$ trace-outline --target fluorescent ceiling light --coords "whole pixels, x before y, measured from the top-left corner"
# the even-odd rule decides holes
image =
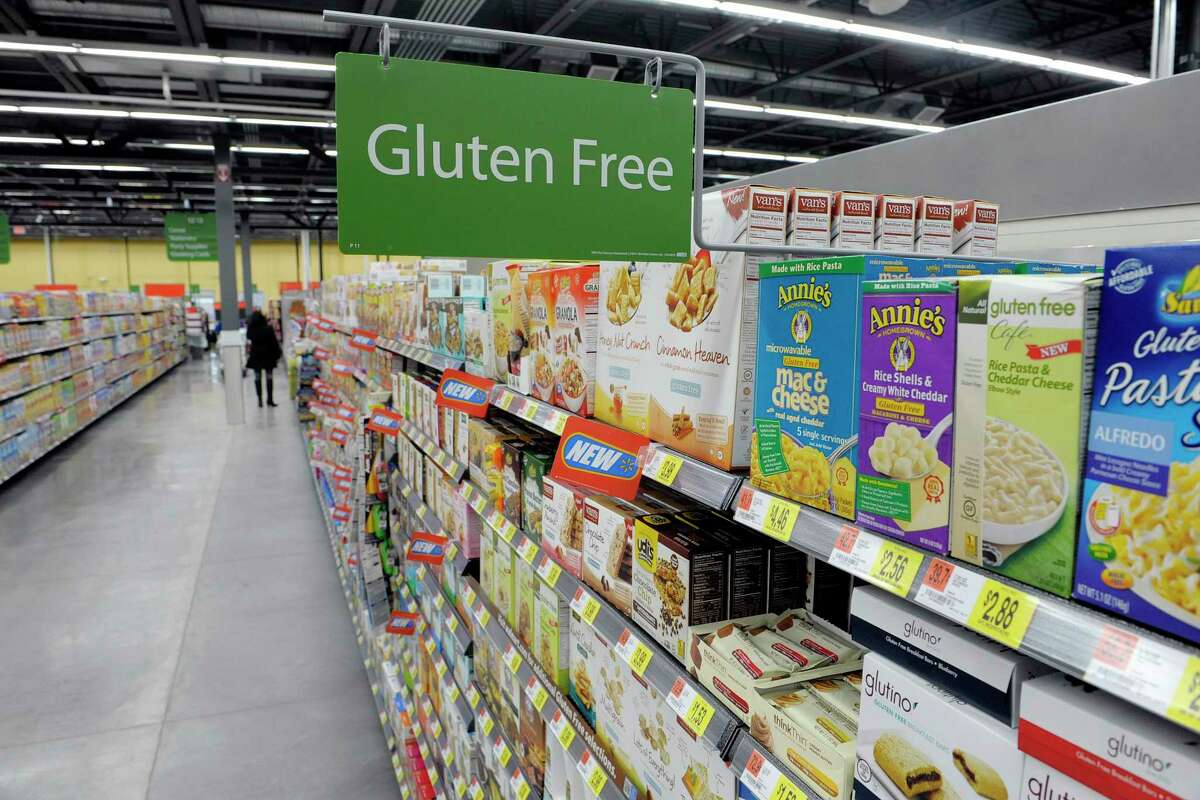
[[[104,166],[97,164],[65,164],[43,163],[35,166],[44,169],[78,170],[95,171],[102,171]]]
[[[1146,83],[1149,79],[1145,77],[1121,72],[1105,68],[1082,63],[1056,59],[1053,63],[1052,69],[1056,71],[1088,77],[1136,85]]]
[[[721,156],[732,158],[750,159],[791,162],[796,163],[811,163],[817,161],[817,158],[809,156],[798,156],[782,153],[734,149],[704,148],[704,155]]]
[[[0,143],[27,144],[60,144],[61,140],[55,137],[26,136],[16,135],[0,135]],[[8,195],[12,192],[6,192]]]
[[[0,50],[5,50],[50,53],[74,53],[79,49],[72,45],[43,44],[35,41],[22,42],[20,41],[0,41]]]
[[[843,114],[833,113],[817,109],[771,104],[756,107],[746,104],[719,99],[705,100],[705,108],[717,111],[747,111],[757,108],[766,115],[823,121],[841,124],[871,127],[876,127],[913,132],[937,132],[945,129],[943,125],[926,125],[899,119],[866,115]]]
[[[103,140],[95,139],[90,140],[82,138],[68,138],[67,140],[69,144],[80,146],[85,146],[90,144],[92,146],[100,146],[104,144]]]
[[[335,72],[335,67],[333,63],[325,63],[298,61],[252,57],[223,56],[221,59],[222,63],[229,65],[256,67],[272,69],[288,69],[330,72]]]
[[[845,26],[846,32],[873,38],[878,38],[913,45],[930,47],[938,49],[955,49],[955,43],[950,40],[913,33],[906,31],[871,25],[866,25],[855,23],[851,23]]]
[[[255,154],[299,155],[308,155],[309,151],[305,149],[299,148],[268,146],[246,145],[235,145],[231,149],[236,152]]]
[[[144,166],[130,165],[110,165],[88,164],[42,163],[33,166],[43,169],[116,172],[148,172],[152,169]]]
[[[117,172],[147,172],[151,171],[151,168],[143,166],[129,165],[104,165],[104,171]]]
[[[709,10],[714,10],[722,4],[716,0],[659,0],[660,2],[670,5],[680,5]]]
[[[766,109],[763,105],[730,101],[705,99],[704,104],[706,109],[716,109],[733,111],[745,113],[764,113]]]
[[[312,186],[311,189],[315,191],[330,192],[337,192],[337,186]]]
[[[333,123],[328,121],[318,120],[284,119],[254,118],[235,116],[234,121],[240,124],[275,125],[294,127],[305,127],[328,128],[333,127]]]
[[[337,149],[326,149],[324,152],[326,156],[333,157],[337,157],[338,153]]]
[[[129,114],[134,118],[139,119],[178,121],[212,122],[216,123],[228,122],[232,119],[227,116],[222,116],[199,114],[167,112],[149,111],[133,111]]]
[[[118,118],[126,118],[130,117],[130,112],[122,110],[100,108],[21,105],[20,112],[27,113],[73,116],[88,116]]]
[[[82,46],[78,49],[80,54],[88,55],[184,62],[207,63],[220,64],[221,60],[220,56],[191,53],[179,51],[145,51],[133,49],[122,49]]]
[[[1043,69],[1051,68],[1054,60],[1044,56],[985,45],[963,42],[952,45],[955,51],[985,58],[1011,62]]]
[[[800,108],[774,105],[769,105],[764,109],[767,114],[844,123],[848,122],[848,118],[844,115]]]
[[[139,146],[146,147],[156,147],[168,149],[172,149],[196,151],[213,151],[214,147],[210,144],[179,142],[166,142],[162,143],[139,143]]]
[[[837,31],[845,30],[848,26],[847,22],[832,18],[795,12],[784,8],[737,2],[720,2],[719,11],[735,15],[747,16],[774,21],[781,21],[805,26]]]
[[[19,112],[19,107],[14,105],[9,105],[5,104],[0,106],[0,112]]]

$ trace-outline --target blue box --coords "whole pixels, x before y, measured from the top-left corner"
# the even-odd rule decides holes
[[[1093,392],[1074,590],[1076,598],[1191,641],[1200,643],[1200,515],[1194,510],[1200,507],[1200,245],[1183,245],[1107,251]]]

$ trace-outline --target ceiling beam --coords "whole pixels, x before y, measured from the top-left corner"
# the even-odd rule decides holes
[[[559,35],[565,31],[576,21],[592,6],[596,4],[597,0],[566,0],[562,6],[536,30],[536,35],[549,36]],[[518,47],[501,61],[501,66],[508,68],[518,68],[524,65],[533,53],[540,49],[535,46],[525,45]]]

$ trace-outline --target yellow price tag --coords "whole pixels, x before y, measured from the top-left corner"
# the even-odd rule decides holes
[[[870,576],[877,581],[885,588],[902,597],[907,595],[923,561],[923,555],[917,551],[889,540],[884,540],[870,570]]]
[[[456,632],[458,625],[457,617],[450,615],[447,620],[447,627],[451,633]]]
[[[508,744],[503,744],[500,749],[497,755],[497,759],[502,768],[506,768],[511,758],[511,752],[507,745]]]
[[[792,531],[799,512],[799,506],[793,503],[776,498],[771,498],[763,518],[762,531],[772,537],[784,542],[790,541]]]
[[[1038,603],[1037,598],[1023,591],[991,579],[986,579],[967,621],[969,628],[996,640],[1013,649],[1019,649],[1029,626]]]
[[[781,773],[769,797],[769,800],[807,800],[807,796],[788,778]]]
[[[536,710],[540,712],[546,704],[549,696],[547,691],[544,686],[539,685],[535,691],[534,695],[531,701]]]
[[[607,781],[607,777],[601,768],[594,768],[591,772],[587,779],[587,783],[592,792],[597,796],[599,796]]]
[[[501,409],[505,411],[509,411],[514,399],[514,395],[511,393],[506,391],[501,393],[501,395],[496,405]]]
[[[481,610],[477,616],[479,622],[482,627],[486,627],[489,623],[491,619],[490,613],[486,608]]]
[[[526,400],[518,415],[527,421],[532,422],[536,416],[538,411],[538,406],[534,403]]]
[[[528,538],[524,538],[519,548],[523,560],[532,565],[540,551],[538,545]]]
[[[510,646],[510,650],[505,655],[507,666],[512,674],[517,674],[522,663],[522,658],[519,652]]]
[[[489,736],[494,727],[494,722],[489,714],[488,716],[484,717],[482,723],[482,729],[485,736]]]
[[[645,644],[639,643],[634,649],[628,660],[629,667],[640,677],[643,676],[646,669],[652,658],[652,652]]]
[[[691,703],[683,719],[688,726],[697,737],[702,737],[714,714],[714,707],[697,694]]]
[[[556,435],[561,435],[568,420],[568,416],[560,412],[554,418],[551,425],[551,428]]]
[[[449,698],[452,703],[456,702],[460,696],[460,691],[456,685],[450,688],[449,693]]]
[[[664,453],[660,456],[660,460],[656,475],[652,477],[658,482],[667,486],[671,486],[683,464],[682,458],[671,454]]]
[[[569,751],[570,746],[576,737],[576,733],[573,727],[569,725],[564,725],[557,735],[558,740],[564,751]]]
[[[561,574],[561,567],[547,556],[546,556],[538,572],[540,576],[549,587],[553,588]]]
[[[1193,656],[1188,659],[1175,692],[1174,697],[1167,710],[1167,717],[1172,720],[1200,733],[1200,657]]]
[[[596,618],[600,610],[600,604],[595,598],[588,596],[586,600],[582,611],[580,614],[581,618],[589,625],[593,625]]]
[[[527,800],[531,792],[531,790],[527,782],[523,778],[517,787],[516,794],[518,800]]]
[[[454,753],[451,749],[444,752],[444,758],[446,766],[449,767],[453,765],[454,761]]]

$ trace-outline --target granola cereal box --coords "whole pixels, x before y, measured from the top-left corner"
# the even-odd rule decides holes
[[[530,273],[525,277],[526,283],[527,321],[524,330],[530,360],[533,365],[531,395],[550,403],[554,396],[555,374],[553,363],[554,356],[552,342],[555,337],[554,327],[555,323],[554,310],[556,286],[548,269]]]
[[[1092,405],[1073,596],[1125,617],[1195,642],[1200,642],[1200,457],[1200,415],[1196,414],[1200,395],[1200,332],[1200,246],[1184,245],[1107,251]]]
[[[552,287],[553,307],[552,337],[549,346],[553,367],[553,390],[551,399],[553,403],[575,414],[590,416],[594,413],[599,301],[599,264],[587,264],[560,267],[547,271],[546,276]],[[540,377],[535,369],[535,380]]]

